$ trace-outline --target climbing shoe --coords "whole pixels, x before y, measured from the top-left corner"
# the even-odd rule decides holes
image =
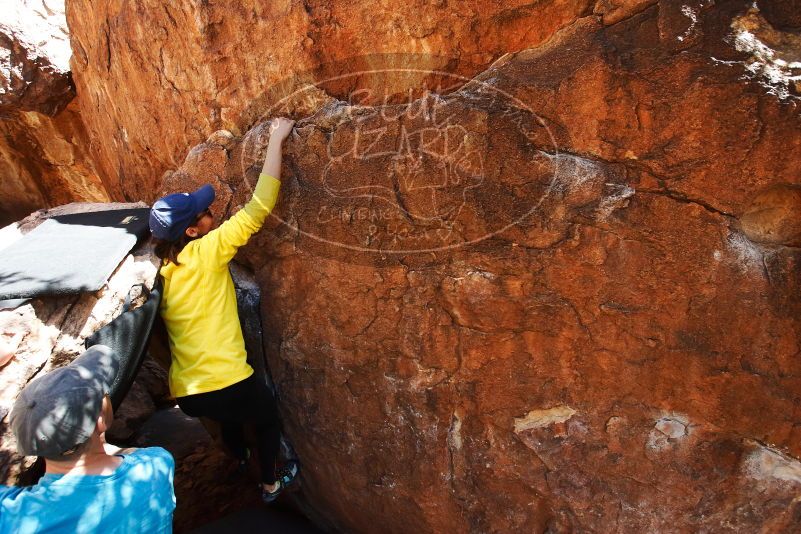
[[[262,493],[262,499],[264,503],[269,504],[275,501],[278,497],[285,489],[293,484],[296,479],[300,469],[299,462],[290,459],[282,468],[277,471],[277,488],[272,492],[265,489],[261,485]]]
[[[295,481],[300,470],[300,464],[298,460],[287,460],[286,462],[276,473],[279,480],[281,480],[283,487],[291,486]]]

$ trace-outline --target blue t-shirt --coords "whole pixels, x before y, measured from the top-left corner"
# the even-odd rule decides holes
[[[159,446],[137,450],[124,456],[121,465],[110,475],[65,475],[45,474],[36,485],[29,487],[12,487],[0,486],[0,534],[24,534],[46,532],[83,533],[172,533],[172,519],[175,503],[173,488],[174,461],[170,453]]]

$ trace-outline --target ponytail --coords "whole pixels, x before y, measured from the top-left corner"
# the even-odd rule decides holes
[[[176,266],[180,264],[177,258],[178,254],[182,251],[186,244],[193,239],[183,234],[180,239],[176,241],[171,241],[153,238],[155,245],[155,254],[163,261],[173,262]]]

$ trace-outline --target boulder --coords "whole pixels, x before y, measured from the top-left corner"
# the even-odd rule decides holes
[[[785,31],[779,26],[771,22],[770,12],[752,8],[740,16],[734,18],[732,25],[733,32],[731,38],[737,50],[747,54],[746,67],[746,75],[754,79],[769,91],[784,99],[792,95],[801,95],[801,33],[790,31]]]
[[[776,184],[759,193],[746,211],[740,218],[743,232],[749,239],[755,242],[776,245],[801,246],[801,184]]]
[[[799,249],[756,240],[746,223],[755,197],[781,183],[796,187],[801,128],[797,97],[778,95],[748,73],[749,57],[731,38],[750,2],[689,2],[685,8],[663,0],[608,25],[594,17],[581,18],[541,45],[506,56],[452,93],[425,92],[383,106],[357,105],[327,93],[285,144],[282,192],[274,215],[237,258],[254,269],[260,288],[265,345],[287,432],[303,463],[303,505],[320,523],[346,532],[391,532],[756,531],[792,532],[801,528],[798,489],[801,482],[801,398]],[[219,193],[213,212],[232,215],[251,195],[267,140],[265,122],[249,130],[217,132],[191,150],[183,164],[165,175],[159,193],[188,190],[209,181]]]
[[[76,201],[95,202],[108,201],[115,190],[106,188],[96,171],[90,155],[90,143],[80,116],[69,66],[70,48],[63,1],[12,0],[3,6],[4,13],[0,28],[0,164],[0,180],[3,184],[0,194],[0,226],[5,226],[40,208],[56,206]]]
[[[796,31],[801,31],[801,2],[798,0],[759,0],[757,3],[760,11],[763,12],[768,21],[774,26],[781,29]]]

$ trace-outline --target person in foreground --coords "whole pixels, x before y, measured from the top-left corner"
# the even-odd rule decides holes
[[[0,487],[0,533],[37,533],[41,532],[172,533],[172,519],[176,501],[173,490],[174,461],[169,452],[159,447],[121,450],[105,442],[105,432],[112,423],[113,415],[109,392],[119,367],[118,359],[108,347],[96,344],[66,366],[53,370],[29,383],[18,396],[9,416],[19,454],[45,457],[45,474],[36,485],[28,487]]]
[[[228,265],[238,250],[261,228],[276,202],[280,186],[281,154],[282,143],[292,130],[293,121],[281,117],[271,123],[266,158],[251,200],[240,210],[217,228],[209,208],[215,197],[213,187],[206,185],[191,193],[179,193],[166,196],[154,203],[150,216],[150,228],[156,240],[156,253],[162,260],[163,296],[160,312],[167,328],[171,353],[169,377],[170,389],[182,411],[193,417],[207,417],[220,423],[223,441],[245,468],[249,457],[243,434],[243,423],[251,423],[255,429],[260,463],[262,500],[271,503],[298,476],[299,464],[292,459],[278,470],[276,464],[280,448],[280,427],[275,400],[270,390],[249,365],[237,310],[236,294]]]

